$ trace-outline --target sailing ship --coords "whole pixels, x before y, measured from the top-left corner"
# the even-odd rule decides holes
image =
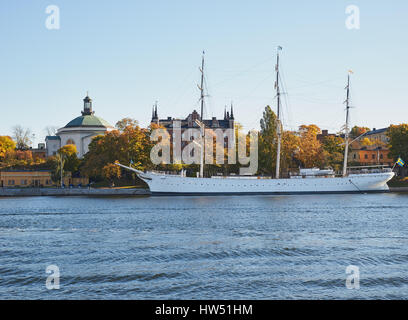
[[[204,163],[204,145],[202,143],[200,159],[200,171],[198,177],[186,177],[183,171],[179,174],[168,174],[150,171],[144,172],[131,167],[116,163],[119,166],[134,172],[148,185],[152,195],[225,195],[296,194],[356,193],[385,192],[389,191],[387,183],[394,175],[392,169],[379,166],[373,169],[365,168],[353,172],[348,169],[347,163],[349,143],[350,81],[350,71],[347,80],[346,114],[345,135],[345,145],[343,171],[341,176],[336,176],[333,170],[307,169],[300,169],[299,174],[293,175],[288,178],[280,178],[280,163],[282,132],[282,124],[280,119],[281,109],[281,95],[279,81],[279,53],[282,48],[278,46],[276,69],[276,80],[275,84],[277,103],[277,153],[275,178],[256,176],[220,176],[204,177],[203,171]],[[204,56],[203,54],[201,70],[201,84],[199,88],[201,92],[201,119],[203,119],[204,93]],[[196,121],[201,129],[202,137],[204,134],[204,122]]]

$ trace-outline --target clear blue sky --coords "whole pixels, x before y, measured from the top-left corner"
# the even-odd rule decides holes
[[[198,106],[199,91],[196,86],[200,78],[199,69],[202,49],[206,51],[207,82],[210,96],[206,108],[207,116],[223,117],[224,105],[234,102],[236,119],[248,129],[259,127],[259,121],[265,104],[274,104],[274,70],[276,47],[282,45],[282,69],[285,82],[288,103],[284,103],[284,120],[286,128],[295,128],[300,124],[315,123],[323,129],[337,131],[344,123],[344,88],[348,69],[353,69],[352,90],[353,103],[352,123],[377,128],[408,121],[407,90],[408,68],[407,61],[408,1],[400,0],[387,2],[366,0],[265,1],[212,0],[100,1],[48,0],[19,1],[5,0],[0,2],[0,135],[11,134],[11,128],[17,124],[31,128],[36,135],[36,144],[45,137],[44,127],[51,125],[61,127],[80,114],[83,99],[88,89],[93,100],[95,113],[112,124],[124,117],[136,118],[144,126],[150,122],[152,104],[158,99],[160,117],[184,117]],[[361,17],[361,30],[349,30],[345,27],[346,5],[359,5]],[[47,30],[45,7],[56,4],[60,9],[60,30]]]

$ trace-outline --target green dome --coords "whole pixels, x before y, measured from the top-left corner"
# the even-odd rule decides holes
[[[112,127],[108,122],[103,119],[93,115],[84,115],[76,118],[69,122],[65,127],[65,128],[78,127],[103,127],[105,128]]]

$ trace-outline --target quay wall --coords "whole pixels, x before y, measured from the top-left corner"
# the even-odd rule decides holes
[[[140,188],[115,189],[103,188],[90,188],[92,189],[84,188],[81,189],[77,188],[0,188],[0,197],[8,197],[41,196],[122,196],[145,195],[150,195],[150,191],[148,189]]]

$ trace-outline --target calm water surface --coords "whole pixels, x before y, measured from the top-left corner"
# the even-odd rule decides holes
[[[0,299],[238,299],[391,299],[408,297],[408,194],[381,194],[375,195],[254,196],[220,197],[170,197],[114,198],[58,197],[0,198]],[[52,264],[59,266],[61,275],[60,290],[47,290],[45,284],[46,277],[45,268]],[[348,290],[345,286],[346,275],[345,270],[348,265],[355,265],[360,267],[360,290]]]

